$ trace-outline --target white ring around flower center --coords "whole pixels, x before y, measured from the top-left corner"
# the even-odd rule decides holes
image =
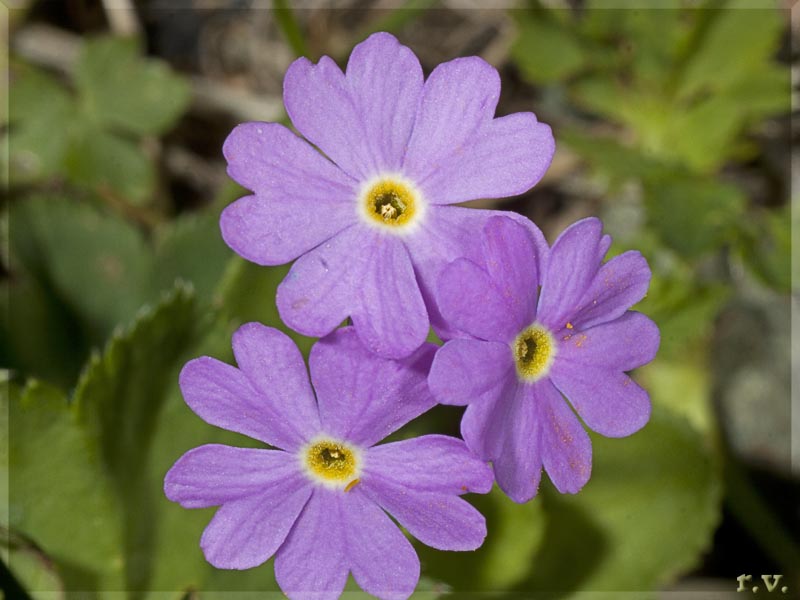
[[[424,219],[427,207],[421,192],[412,181],[398,173],[383,173],[363,182],[359,189],[356,202],[357,206],[356,210],[362,222],[381,231],[398,235],[407,235],[417,230]]]
[[[347,491],[357,484],[361,475],[364,461],[364,454],[361,448],[350,443],[322,434],[316,436],[300,449],[297,456],[303,471],[312,482],[330,489],[343,490]]]

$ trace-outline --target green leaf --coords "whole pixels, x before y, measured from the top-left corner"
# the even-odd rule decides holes
[[[11,73],[12,84],[9,95],[9,110],[10,128],[6,137],[9,155],[9,176],[12,184],[35,181],[61,173],[68,143],[73,127],[73,122],[76,106],[71,96],[57,80],[41,71],[16,64]]]
[[[171,288],[178,279],[193,283],[197,296],[211,303],[214,292],[234,254],[223,241],[219,229],[219,213],[213,209],[200,213],[194,213],[180,217],[157,229],[155,233],[154,263],[150,283],[155,292]]]
[[[64,590],[64,585],[52,560],[29,540],[18,534],[2,529],[0,533],[0,556],[12,572],[15,578],[20,585],[33,600],[61,600],[65,597]],[[13,591],[5,587],[6,597],[13,597]],[[6,493],[3,498],[9,498]]]
[[[537,15],[523,13],[518,20],[518,33],[512,48],[512,59],[516,62],[524,76],[533,83],[546,84],[564,80],[577,72],[585,65],[587,60],[579,41],[571,31],[550,20]]]
[[[534,574],[517,589],[575,593],[581,590],[625,592],[658,589],[695,565],[709,545],[720,515],[721,490],[719,466],[706,441],[682,419],[663,410],[655,409],[648,425],[630,438],[610,439],[593,435],[593,472],[589,483],[576,495],[559,495],[548,485],[538,502],[543,502],[546,519],[544,538],[537,555],[531,562]]]
[[[72,97],[65,87],[53,76],[44,71],[21,64],[14,64],[9,75],[11,82],[8,99],[9,103],[9,121],[11,125],[39,120],[53,113],[65,117],[74,107]],[[63,130],[66,121],[61,124]]]
[[[736,186],[711,179],[677,177],[651,183],[646,186],[645,202],[650,224],[667,245],[686,257],[692,258],[716,249],[735,234],[737,224],[743,216],[746,200],[744,193]]]
[[[56,196],[38,196],[24,199],[12,205],[10,213],[10,246],[15,259],[30,273],[53,288],[61,300],[80,316],[93,341],[102,342],[117,324],[127,322],[144,302],[143,293],[149,266],[147,249],[138,231],[126,222],[114,216],[100,212],[90,205],[78,203]]]
[[[122,575],[123,562],[119,513],[112,490],[103,478],[97,455],[90,452],[73,408],[60,390],[32,380],[22,391],[16,386],[4,386],[2,410],[9,412],[10,526],[29,537],[55,562],[60,577],[67,589],[80,590],[119,589],[123,586]]]
[[[458,555],[457,559],[451,554],[417,544],[417,549],[427,575],[446,583],[457,591],[466,592],[491,592],[510,589],[527,577],[544,536],[546,523],[540,502],[532,501],[525,504],[517,504],[508,499],[499,488],[495,487],[489,495],[470,495],[465,498],[486,517],[489,533],[483,545],[475,551]]]
[[[97,37],[86,42],[76,66],[75,79],[88,113],[101,123],[119,127],[138,134],[161,134],[168,130],[187,107],[190,99],[190,91],[188,83],[172,72],[166,64],[160,61],[142,58],[136,40],[110,37]]]
[[[273,267],[261,267],[235,256],[231,261],[217,291],[218,303],[230,318],[237,322],[257,321],[269,326],[278,328],[288,334],[295,342],[306,356],[314,340],[297,333],[285,326],[280,318],[275,301],[277,287],[289,271],[289,265]]]
[[[765,67],[780,40],[783,24],[780,13],[776,8],[739,10],[733,8],[730,2],[725,8],[715,11],[711,22],[696,51],[691,56],[684,71],[678,91],[678,98],[687,98],[701,91],[716,92],[728,89],[742,81],[748,80],[752,74]]]
[[[65,159],[66,174],[73,183],[84,186],[103,194],[114,194],[133,205],[141,205],[149,202],[153,193],[155,184],[155,173],[153,165],[136,142],[130,140],[88,124],[83,124],[70,144]]]
[[[153,568],[156,528],[155,509],[161,482],[149,478],[147,467],[149,451],[164,399],[175,384],[176,369],[181,365],[184,351],[199,338],[200,324],[191,292],[183,288],[178,288],[158,305],[144,310],[131,328],[115,334],[101,356],[95,355],[80,378],[73,398],[81,424],[85,428],[94,453],[100,456],[106,475],[112,483],[124,512],[125,552],[125,585],[128,590],[146,590]]]
[[[791,256],[792,230],[790,208],[787,204],[779,211],[765,211],[756,215],[746,223],[742,223],[742,237],[739,253],[744,262],[763,283],[781,292],[789,293],[792,289]]]

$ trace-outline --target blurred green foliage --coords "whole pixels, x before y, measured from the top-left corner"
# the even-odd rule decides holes
[[[166,193],[151,149],[178,121],[191,101],[188,82],[157,60],[143,57],[136,41],[105,37],[86,40],[71,79],[13,62],[8,137],[11,200],[4,212],[8,243],[2,258],[8,275],[3,281],[0,357],[13,376],[3,388],[3,411],[14,424],[7,449],[10,485],[4,558],[20,582],[30,590],[85,591],[88,597],[151,597],[165,591],[223,598],[229,590],[277,591],[271,564],[243,572],[214,570],[204,560],[197,541],[214,510],[184,510],[162,496],[163,475],[183,452],[207,442],[252,445],[254,441],[207,425],[184,404],[176,382],[181,366],[194,356],[209,355],[231,363],[230,334],[242,322],[254,320],[282,328],[275,305],[275,289],[289,267],[262,268],[233,255],[219,236],[218,211],[242,191],[236,186],[221,191],[217,202],[182,214]],[[470,499],[487,517],[490,537],[476,553],[442,553],[418,545],[424,575],[415,597],[436,598],[446,591],[483,591],[499,597],[545,590],[561,598],[585,590],[647,591],[669,583],[696,565],[720,518],[721,462],[710,399],[712,384],[706,364],[716,316],[736,291],[727,266],[743,263],[759,281],[781,293],[791,290],[789,206],[780,199],[756,205],[730,167],[759,157],[757,130],[763,119],[789,111],[789,73],[774,57],[785,25],[776,10],[730,10],[730,3],[706,10],[678,10],[679,2],[661,1],[662,10],[606,10],[604,2],[590,0],[582,11],[552,10],[537,4],[512,13],[519,29],[511,57],[522,77],[559,107],[553,115],[539,114],[554,127],[557,142],[581,157],[600,186],[603,210],[610,210],[619,190],[632,188],[642,221],[616,237],[613,253],[635,248],[646,255],[654,273],[648,297],[637,308],[657,320],[663,336],[659,359],[636,375],[652,394],[655,413],[644,431],[624,441],[593,436],[594,475],[577,496],[559,496],[546,481],[540,497],[525,505],[513,504],[498,491]],[[398,436],[457,428],[458,409],[436,408]],[[280,27],[296,53],[309,46],[285,2],[273,3]],[[401,32],[430,2],[414,0],[407,11],[388,12],[381,26]],[[289,332],[306,353],[313,340]]]

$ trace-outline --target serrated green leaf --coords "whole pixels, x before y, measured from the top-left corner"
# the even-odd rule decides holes
[[[779,38],[783,25],[778,9],[760,9],[738,10],[727,7],[716,11],[698,49],[690,58],[684,71],[677,94],[679,98],[687,98],[701,91],[719,92],[749,78],[751,74],[764,67],[779,43]]]
[[[140,148],[137,142],[124,138],[91,125],[85,124],[78,129],[66,152],[64,168],[69,179],[74,183],[102,193],[111,193],[132,204],[137,205],[148,203],[151,199],[155,184],[155,173],[153,165]]]
[[[708,548],[720,514],[721,490],[719,466],[704,438],[690,427],[686,421],[663,410],[656,409],[646,427],[627,439],[610,439],[592,434],[593,472],[589,483],[576,495],[558,495],[549,485],[538,502],[543,502],[547,525],[539,553],[531,562],[534,575],[517,590],[558,592],[558,596],[571,595],[581,590],[627,592],[654,590],[670,582],[696,564],[704,550]]]
[[[428,576],[446,583],[458,592],[493,592],[510,589],[528,576],[545,531],[545,519],[540,502],[533,501],[523,504],[517,504],[508,499],[499,488],[495,487],[489,495],[471,495],[466,498],[486,517],[488,533],[483,545],[475,551],[454,558],[452,554],[443,552],[418,544],[417,549]]]
[[[4,410],[9,410],[10,436],[9,466],[10,470],[10,527],[30,537],[55,563],[61,579],[68,589],[81,590],[120,589],[123,569],[121,520],[113,492],[103,479],[97,455],[89,451],[74,411],[61,391],[32,380],[23,391],[12,385],[3,392]]]
[[[545,84],[564,80],[578,71],[584,66],[587,60],[579,41],[568,29],[560,27],[558,23],[545,19],[538,15],[523,14],[518,20],[518,33],[512,48],[512,57],[525,77],[531,82]]]
[[[669,178],[646,186],[645,202],[650,225],[658,232],[665,243],[684,256],[691,258],[716,249],[725,241],[733,241],[737,224],[742,217],[746,202],[745,194],[738,187],[711,179],[689,178]]]
[[[25,269],[53,287],[59,297],[79,315],[95,342],[101,343],[117,324],[127,322],[144,302],[143,293],[149,266],[147,249],[139,233],[128,223],[111,215],[101,213],[90,205],[79,203],[62,198],[40,196],[25,199],[12,205],[10,213],[10,242],[12,253]]]
[[[188,106],[190,91],[188,84],[180,77],[173,73],[165,63],[152,59],[146,59],[141,56],[136,40],[110,37],[99,37],[86,41],[75,70],[75,78],[87,111],[99,122],[140,134],[160,134],[169,129]]]
[[[128,590],[146,590],[153,568],[156,528],[154,490],[160,490],[159,480],[150,480],[147,466],[149,451],[164,399],[175,384],[175,376],[186,348],[196,342],[200,326],[192,292],[183,288],[178,288],[157,305],[142,312],[132,327],[116,334],[107,345],[102,355],[94,357],[80,379],[73,398],[79,419],[115,490],[124,511],[125,553],[125,583]]]

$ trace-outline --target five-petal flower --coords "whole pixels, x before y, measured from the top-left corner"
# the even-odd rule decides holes
[[[494,217],[484,226],[481,259],[458,259],[443,269],[437,290],[437,301],[444,317],[463,333],[448,342],[436,354],[429,377],[430,388],[439,403],[468,405],[460,427],[467,445],[481,457],[492,461],[499,486],[515,501],[524,502],[536,495],[543,466],[559,492],[577,493],[588,480],[591,472],[591,440],[561,394],[565,395],[589,428],[610,438],[630,435],[645,425],[651,412],[648,394],[625,373],[653,360],[660,342],[658,327],[647,317],[628,309],[644,297],[651,277],[647,262],[637,251],[626,252],[601,265],[611,238],[602,235],[602,222],[590,217],[567,227],[550,250],[540,232],[503,217]]]
[[[485,220],[498,212],[457,207],[451,204],[486,197],[507,197],[525,192],[541,178],[554,156],[552,131],[528,112],[493,118],[501,89],[498,71],[478,57],[459,58],[437,66],[425,81],[417,56],[388,33],[376,33],[355,47],[344,72],[326,55],[316,65],[301,57],[290,66],[284,81],[284,103],[292,122],[305,141],[278,123],[245,123],[235,128],[223,146],[230,177],[255,193],[227,206],[221,217],[221,232],[227,244],[243,257],[264,266],[297,260],[278,290],[277,302],[281,317],[288,326],[308,336],[323,337],[350,316],[361,340],[373,351],[385,357],[406,357],[424,342],[431,323],[443,336],[449,331],[433,300],[433,285],[443,264],[468,254]]]
[[[364,348],[352,328],[342,328],[313,346],[309,360],[313,391],[299,350],[285,333],[251,322],[234,333],[233,346],[238,368],[205,356],[188,362],[180,375],[180,385],[187,404],[208,423],[244,434],[280,449],[250,449],[211,444],[192,449],[177,461],[165,477],[166,497],[188,508],[221,506],[202,535],[201,546],[209,562],[218,568],[241,569],[255,567],[275,555],[276,581],[290,597],[338,598],[350,571],[361,588],[382,598],[407,598],[419,579],[420,564],[414,549],[387,512],[421,542],[442,550],[472,550],[481,545],[487,532],[483,516],[459,496],[467,492],[488,493],[493,481],[490,467],[471,453],[462,440],[436,434],[375,446],[377,442],[435,404],[425,382],[435,347],[425,344],[404,360],[381,359]]]

